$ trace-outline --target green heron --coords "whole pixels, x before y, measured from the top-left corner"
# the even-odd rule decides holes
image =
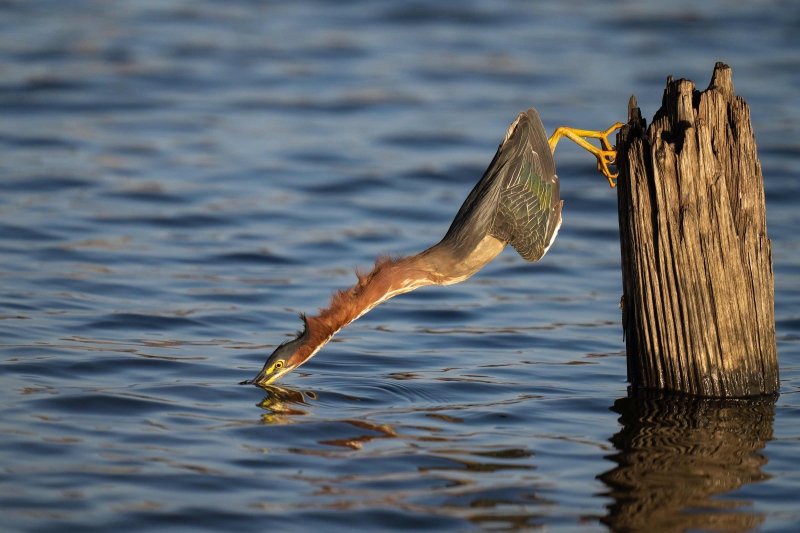
[[[610,185],[614,188],[616,175],[612,174],[607,166],[614,163],[616,154],[607,137],[622,126],[620,122],[603,132],[559,127],[549,139],[535,109],[521,112],[511,126],[487,170],[461,206],[444,238],[437,244],[416,255],[394,259],[387,257],[378,258],[371,272],[364,274],[357,272],[358,282],[352,287],[334,294],[327,309],[322,309],[318,316],[310,317],[300,314],[305,326],[295,339],[286,342],[277,347],[256,377],[240,384],[267,385],[309,360],[341,329],[387,299],[426,285],[448,285],[460,282],[472,276],[502,251],[510,243],[527,262],[539,261],[553,243],[561,223],[562,203],[559,194],[559,183],[552,154],[560,137],[567,137],[595,155],[598,161],[598,170],[606,176]],[[586,138],[600,139],[601,149],[593,145]]]

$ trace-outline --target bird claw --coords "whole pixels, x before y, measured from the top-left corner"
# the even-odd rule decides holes
[[[598,159],[597,167],[598,171],[602,173],[607,179],[611,188],[616,187],[616,180],[619,174],[618,172],[612,174],[607,165],[616,165],[616,150],[612,149],[613,150],[601,150],[597,155],[597,161]]]
[[[598,161],[597,168],[607,179],[613,189],[616,185],[616,180],[619,173],[613,174],[608,167],[608,165],[615,165],[617,152],[608,139],[609,135],[621,128],[624,124],[618,122],[605,131],[582,130],[565,127],[558,127],[548,141],[552,152],[554,150],[557,143],[560,138],[565,137],[569,138],[594,155],[595,155]],[[602,147],[598,148],[587,141],[586,138],[592,138],[599,139]]]
[[[616,180],[619,173],[612,174],[607,166],[610,164],[616,165],[616,159],[617,153],[615,147],[613,147],[608,139],[609,135],[621,128],[624,124],[618,122],[603,132],[596,132],[600,134],[599,138],[603,149],[596,154],[598,161],[598,169],[607,179],[611,188],[616,187]]]

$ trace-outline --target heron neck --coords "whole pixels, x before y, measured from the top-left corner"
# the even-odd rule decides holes
[[[307,340],[297,351],[296,356],[300,364],[314,355],[335,333],[379,304],[396,295],[411,291],[421,286],[443,282],[427,262],[421,259],[421,254],[413,256],[399,259],[379,258],[371,272],[364,274],[357,271],[358,282],[349,289],[337,291],[332,297],[328,308],[320,310],[319,315],[306,318]]]
[[[447,285],[460,282],[470,277],[481,269],[502,251],[507,243],[486,233],[481,240],[471,239],[446,238],[436,245],[426,250],[418,255],[419,260],[425,264],[427,269],[436,276],[439,284]]]
[[[506,243],[486,234],[476,245],[465,246],[446,240],[414,256],[396,259],[385,257],[378,259],[372,271],[366,274],[357,271],[358,281],[354,286],[346,290],[341,290],[334,294],[328,307],[320,311],[319,315],[306,318],[306,331],[303,336],[308,339],[300,347],[293,358],[298,365],[309,359],[341,329],[379,304],[396,295],[411,291],[422,286],[434,284],[447,285],[463,281],[475,273],[502,251]]]

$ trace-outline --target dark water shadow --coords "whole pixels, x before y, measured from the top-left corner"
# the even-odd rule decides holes
[[[607,457],[619,465],[597,477],[610,488],[606,494],[615,500],[608,507],[608,513],[601,521],[613,531],[638,531],[659,532],[706,531],[742,532],[756,530],[765,518],[762,513],[752,510],[753,502],[730,497],[718,498],[747,484],[767,480],[770,476],[761,471],[768,461],[761,451],[773,437],[774,397],[754,399],[730,400],[701,399],[661,395],[644,397],[619,398],[611,409],[619,414],[623,428],[609,440],[619,452]]]

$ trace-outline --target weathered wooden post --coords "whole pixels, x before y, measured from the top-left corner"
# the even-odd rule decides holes
[[[661,106],[648,129],[632,96],[629,108],[629,122],[617,135],[618,203],[623,277],[623,325],[625,329],[629,380],[633,387],[674,391],[710,397],[740,397],[776,393],[779,387],[774,315],[774,298],[771,244],[767,236],[763,180],[746,102],[734,94],[730,67],[717,62],[709,88],[700,93],[692,81],[668,79]]]

